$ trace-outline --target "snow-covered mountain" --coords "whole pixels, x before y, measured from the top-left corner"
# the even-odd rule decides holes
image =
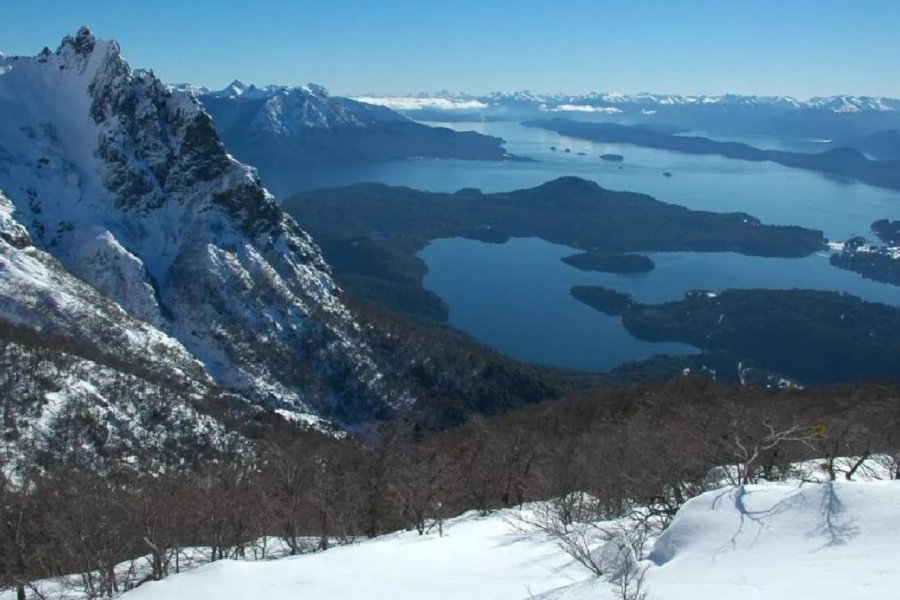
[[[513,120],[536,118],[551,113],[570,114],[580,119],[611,121],[632,124],[647,124],[684,130],[733,135],[760,134],[791,139],[844,140],[867,136],[877,131],[900,128],[900,99],[844,95],[803,100],[788,96],[718,95],[694,95],[600,92],[576,95],[566,94],[545,94],[522,91],[518,92],[498,92],[481,95],[440,93],[390,97],[366,96],[360,100],[394,108],[411,117],[436,121],[466,121],[486,119]]]
[[[719,95],[689,95],[645,93],[629,94],[614,92],[592,92],[585,94],[537,93],[525,90],[512,92],[494,92],[482,95],[442,92],[432,94],[422,93],[410,96],[382,96],[371,94],[356,99],[404,110],[413,110],[417,108],[479,108],[500,107],[507,104],[532,104],[550,109],[561,104],[569,104],[597,106],[608,105],[646,107],[713,105],[737,107],[744,106],[765,106],[789,109],[821,109],[836,112],[885,111],[900,111],[900,99],[878,97],[841,95],[825,97],[815,97],[805,100],[783,95],[769,96],[729,94]],[[404,102],[415,99],[416,103]]]
[[[290,183],[292,176],[317,169],[315,165],[389,160],[417,157],[494,160],[509,158],[499,138],[418,123],[390,108],[331,95],[324,87],[314,84],[297,87],[272,86],[258,87],[235,81],[223,90],[198,94],[198,98],[213,117],[216,129],[228,148],[237,158],[258,168],[265,181],[280,193],[288,194],[300,190]]]
[[[290,87],[273,85],[258,87],[234,81],[224,89],[199,95],[199,99],[212,110],[217,127],[229,130],[249,112],[253,113],[249,121],[241,124],[253,131],[277,134],[300,135],[309,129],[371,128],[383,123],[398,122],[409,122],[409,119],[393,111],[329,94],[324,87],[312,83],[298,87]],[[235,106],[239,109],[228,111],[227,106]],[[216,100],[225,100],[237,102],[216,102]]]
[[[64,39],[57,52],[46,50],[34,57],[0,58],[0,290],[0,319],[92,347],[97,353],[142,361],[158,371],[235,390],[256,404],[297,417],[329,417],[347,424],[364,421],[397,405],[381,387],[379,371],[359,336],[359,327],[338,298],[338,290],[317,247],[262,186],[254,170],[234,160],[219,140],[209,115],[190,93],[169,90],[150,72],[130,69],[115,42],[98,40],[85,28]]]

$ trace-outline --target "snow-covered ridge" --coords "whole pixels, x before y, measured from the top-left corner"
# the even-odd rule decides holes
[[[212,382],[203,366],[180,342],[139,318],[130,315],[119,305],[79,278],[72,275],[51,254],[34,246],[26,229],[16,221],[13,203],[0,190],[0,318],[12,324],[25,326],[50,335],[70,336],[82,344],[95,347],[105,353],[126,357],[138,357],[159,374],[205,386]]]
[[[697,106],[746,107],[769,107],[787,110],[814,109],[840,113],[873,111],[877,112],[900,111],[900,99],[882,97],[854,96],[845,95],[813,98],[803,100],[788,96],[749,96],[733,94],[715,95],[685,95],[644,93],[634,94],[624,94],[616,92],[594,92],[579,95],[563,94],[545,94],[524,91],[520,92],[495,92],[483,95],[455,94],[444,92],[433,94],[424,93],[413,96],[381,96],[372,94],[357,98],[361,101],[387,106],[400,110],[415,110],[425,108],[449,110],[470,109],[475,110],[514,104],[544,106],[553,111],[587,111],[586,107],[600,108],[607,107],[650,109],[657,107]]]
[[[488,104],[479,100],[469,99],[436,98],[408,97],[393,97],[359,96],[352,99],[359,102],[386,107],[396,110],[421,110],[426,109],[449,110],[467,110],[487,108]]]
[[[168,90],[151,72],[130,69],[115,42],[99,40],[84,28],[63,40],[58,50],[33,57],[3,57],[0,68],[0,184],[15,210],[14,220],[23,226],[36,248],[59,260],[61,265],[129,315],[183,346],[219,383],[245,393],[266,406],[291,412],[365,420],[368,411],[389,402],[381,392],[378,371],[358,337],[358,327],[337,297],[337,290],[318,248],[261,185],[254,170],[232,159],[219,140],[210,118],[192,93]],[[47,288],[49,297],[65,297],[73,288],[68,279],[35,272],[34,280]],[[1,316],[11,320],[30,299],[12,286]],[[85,311],[99,302],[79,293]],[[349,398],[354,408],[343,407]]]
[[[187,88],[199,98],[216,119],[216,124],[220,131],[229,131],[235,127],[246,127],[250,130],[282,136],[301,136],[310,129],[363,129],[385,122],[409,121],[404,117],[385,108],[338,96],[333,96],[323,86],[312,83],[294,87],[271,85],[260,87],[245,84],[236,80],[222,90],[214,91]],[[238,110],[234,107],[253,105],[253,111]],[[243,123],[248,117],[251,123]]]

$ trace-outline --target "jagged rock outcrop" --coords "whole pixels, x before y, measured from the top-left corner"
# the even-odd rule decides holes
[[[0,318],[92,343],[105,352],[138,351],[114,345],[94,325],[97,320],[125,336],[144,329],[176,350],[219,385],[239,392],[257,404],[297,418],[324,417],[349,425],[392,413],[400,402],[383,389],[378,367],[374,364],[315,244],[260,183],[255,171],[232,158],[221,142],[206,111],[191,94],[167,89],[150,71],[132,70],[115,42],[99,40],[83,29],[64,39],[56,53],[46,50],[36,57],[0,57],[0,187],[8,197],[0,213],[3,223]]]

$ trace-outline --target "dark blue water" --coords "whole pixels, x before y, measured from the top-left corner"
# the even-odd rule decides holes
[[[475,187],[487,192],[505,191],[532,187],[563,175],[574,175],[593,180],[606,188],[647,193],[661,200],[697,209],[725,212],[746,212],[768,223],[801,225],[822,230],[832,240],[867,234],[871,222],[879,218],[900,217],[900,193],[857,183],[842,181],[819,174],[790,168],[773,163],[758,163],[711,156],[697,156],[626,145],[602,144],[562,137],[552,132],[524,127],[512,122],[442,124],[460,130],[473,130],[507,139],[506,147],[511,153],[536,158],[539,162],[454,161],[422,159],[316,169],[289,173],[265,181],[282,198],[291,192],[370,181],[434,191],[454,191],[466,187]],[[625,162],[621,164],[602,161],[598,156],[604,153],[623,154]],[[667,171],[674,175],[670,179],[661,174]]]
[[[568,290],[575,284],[597,284],[628,292],[645,302],[680,299],[687,289],[770,288],[800,288],[844,291],[874,301],[900,305],[900,288],[869,282],[856,274],[831,267],[823,254],[801,259],[765,259],[726,253],[652,253],[658,268],[647,274],[619,275],[581,272],[558,260],[575,251],[538,240],[513,240],[501,246],[459,239],[435,241],[420,254],[430,268],[424,284],[449,303],[451,323],[504,353],[529,361],[583,369],[603,369],[652,354],[692,352],[692,348],[679,344],[651,344],[634,339],[623,329],[620,318],[608,317],[572,299]],[[505,138],[510,153],[537,158],[539,162],[508,162],[412,160],[342,167],[290,174],[275,187],[279,193],[371,181],[435,191],[453,191],[470,186],[489,192],[528,188],[565,175],[577,175],[611,189],[645,192],[661,200],[703,210],[749,213],[768,223],[798,225],[822,230],[828,238],[839,241],[855,234],[869,235],[869,224],[879,218],[900,218],[900,193],[774,164],[740,161],[714,156],[697,156],[617,144],[597,144],[507,122],[441,124],[460,130],[473,130]],[[624,163],[608,163],[598,159],[605,152],[625,155]],[[782,142],[770,141],[759,145],[776,147]],[[796,149],[791,141],[782,141],[786,149]]]
[[[690,346],[672,343],[647,343],[632,337],[623,327],[620,319],[607,316],[571,298],[569,290],[574,285],[597,283],[597,277],[562,263],[559,259],[572,253],[571,249],[533,238],[512,240],[502,246],[457,238],[435,240],[419,254],[430,267],[424,285],[439,294],[450,307],[450,323],[505,354],[530,362],[587,370],[604,370],[624,362],[656,354],[682,354],[696,351]]]
[[[681,354],[696,351],[687,345],[646,343],[629,336],[619,318],[602,314],[570,297],[570,288],[575,285],[599,285],[630,293],[643,302],[660,302],[681,299],[688,289],[722,290],[735,288],[812,289],[848,292],[869,300],[900,306],[900,289],[867,280],[851,272],[839,270],[829,265],[826,256],[815,255],[802,259],[748,257],[733,253],[647,253],[657,265],[650,273],[616,274],[579,271],[559,260],[577,250],[533,238],[515,239],[500,245],[459,238],[435,240],[419,254],[430,267],[423,284],[449,303],[451,324],[471,334],[497,350],[527,361],[580,369],[604,369],[655,354]]]

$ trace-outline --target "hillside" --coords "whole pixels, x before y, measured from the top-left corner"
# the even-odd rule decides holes
[[[747,598],[841,600],[862,594],[871,599],[893,599],[900,581],[900,569],[894,559],[896,544],[893,525],[900,519],[900,488],[894,480],[880,482],[815,484],[800,488],[795,484],[765,484],[706,492],[685,504],[651,549],[642,585],[646,597],[679,600],[725,596],[738,600]],[[447,598],[575,600],[622,596],[621,585],[612,575],[597,578],[567,555],[547,533],[521,528],[531,509],[508,509],[486,516],[470,513],[446,522],[442,535],[435,530],[423,537],[413,532],[398,533],[326,552],[271,561],[218,561],[190,572],[145,585],[123,596],[135,600],[193,600],[235,598],[286,598],[334,599],[370,597],[411,598]]]

